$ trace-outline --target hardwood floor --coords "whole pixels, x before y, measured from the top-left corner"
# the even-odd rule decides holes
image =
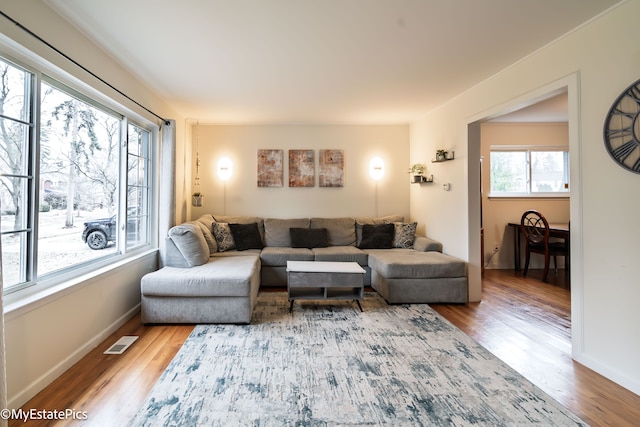
[[[65,410],[70,409],[78,412],[87,411],[87,420],[71,420],[55,423],[46,420],[24,423],[19,420],[11,420],[8,426],[50,426],[54,425],[119,426],[127,426],[129,420],[137,411],[153,386],[175,355],[193,329],[193,325],[146,326],[142,325],[138,314],[55,381],[24,405],[22,410]],[[135,335],[140,337],[123,355],[107,355],[101,354],[123,335]]]
[[[551,285],[540,281],[541,271],[530,271],[528,279],[515,275],[512,270],[487,270],[483,282],[483,302],[463,305],[433,305],[434,309],[592,426],[637,426],[640,419],[640,397],[581,365],[571,360],[570,313],[570,294],[562,273],[556,277],[551,273]],[[143,326],[138,315],[44,390],[23,406],[24,410],[37,409],[87,411],[88,421],[72,420],[55,424],[48,421],[31,421],[27,426],[66,425],[108,426],[125,425],[136,412],[155,383],[190,333],[194,326],[181,325]],[[102,355],[121,335],[139,335],[138,341],[122,355]],[[20,420],[11,420],[10,426],[26,425]]]
[[[561,271],[557,277],[550,271],[549,284],[541,282],[542,270],[531,270],[527,278],[513,274],[513,270],[486,270],[483,280],[483,300],[479,303],[473,303],[462,306],[444,305],[432,305],[433,308],[463,331],[592,426],[640,426],[640,397],[571,359],[570,293],[568,282]]]

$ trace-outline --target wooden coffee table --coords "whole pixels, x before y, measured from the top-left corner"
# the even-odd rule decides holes
[[[292,311],[295,300],[355,300],[359,308],[363,311],[360,302],[364,293],[364,277],[365,271],[357,262],[327,262],[305,261],[287,261],[287,282],[288,298],[290,302],[290,313]]]

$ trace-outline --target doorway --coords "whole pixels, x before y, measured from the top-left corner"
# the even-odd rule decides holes
[[[482,124],[512,114],[512,119],[527,112],[527,108],[535,109],[534,105],[544,106],[544,102],[562,94],[566,95],[566,107],[568,143],[570,154],[570,180],[569,219],[571,223],[571,269],[570,273],[571,289],[571,314],[572,342],[574,350],[582,348],[581,334],[583,325],[581,300],[582,296],[582,244],[581,231],[582,227],[580,206],[582,205],[581,198],[580,163],[579,112],[579,75],[576,73],[521,96],[474,117],[468,124],[468,172],[469,258],[479,266],[485,248],[481,248],[481,211],[484,216],[483,221],[486,246],[490,255],[494,242],[493,237],[488,237],[486,206],[482,206],[482,201],[478,181],[481,174],[482,134]],[[481,299],[481,268],[470,271],[470,290],[474,289]],[[502,251],[506,253],[513,250],[504,245],[508,242],[501,241]],[[483,173],[486,194],[487,173]],[[485,251],[485,263],[487,258]],[[502,235],[504,241],[504,231]]]
[[[483,226],[485,243],[482,249],[486,268],[507,270],[523,264],[515,259],[520,253],[514,246],[518,228],[512,224],[519,224],[521,213],[531,209],[538,210],[552,225],[566,227],[570,217],[570,211],[568,119],[568,93],[565,89],[549,97],[516,111],[501,115],[481,123],[481,174],[483,191],[481,191],[481,222]],[[543,269],[544,256],[532,256],[530,270]],[[564,269],[558,268],[558,275],[564,275]],[[531,277],[537,277],[537,271],[531,271]],[[560,259],[558,264],[562,267],[564,259]]]

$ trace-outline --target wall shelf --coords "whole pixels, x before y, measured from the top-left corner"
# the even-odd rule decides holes
[[[433,180],[433,175],[429,175],[431,176],[421,176],[421,180],[420,181],[416,181],[414,180],[410,182],[413,184],[418,184],[429,183],[433,183],[434,179]]]
[[[440,159],[436,158],[431,160],[432,163],[444,162],[454,160],[455,156],[454,150],[449,153],[446,153],[446,157],[444,159]]]

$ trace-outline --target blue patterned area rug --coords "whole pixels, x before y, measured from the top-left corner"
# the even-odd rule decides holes
[[[297,302],[291,315],[285,292],[260,292],[251,325],[199,325],[194,330],[153,389],[131,425],[166,426],[322,426],[392,425],[397,426],[587,426],[584,422],[455,327],[426,305],[389,305],[375,293],[367,293],[362,301],[363,313],[348,301],[326,302]]]

